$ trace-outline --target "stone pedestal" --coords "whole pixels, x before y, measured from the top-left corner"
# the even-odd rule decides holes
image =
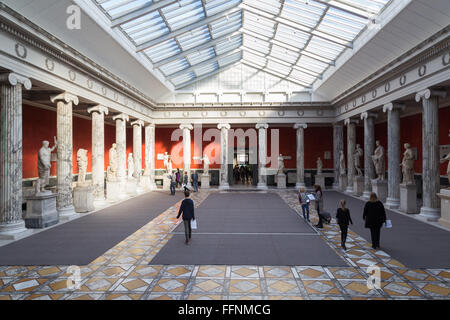
[[[343,192],[345,192],[347,187],[347,176],[345,175],[340,175],[339,182],[339,189]]]
[[[439,194],[438,195],[441,201],[441,217],[438,221],[440,224],[446,227],[450,228],[450,189],[441,189]]]
[[[209,189],[210,187],[210,175],[208,174],[202,174],[201,177],[201,182],[200,180],[201,184],[201,189]]]
[[[82,213],[93,211],[95,209],[94,204],[94,187],[92,186],[78,186],[74,188],[74,202],[75,212]]]
[[[59,222],[59,218],[58,213],[56,209],[56,199],[57,195],[50,192],[39,195],[32,196],[26,198],[27,202],[27,210],[24,219],[26,228],[34,229],[37,228],[45,228],[56,224]]]
[[[170,190],[170,187],[171,181],[165,174],[163,177],[163,190]]]
[[[133,178],[128,178],[126,183],[126,187],[127,193],[129,196],[135,196],[138,194],[137,191],[137,180]]]
[[[120,196],[120,182],[118,181],[110,182],[112,181],[107,181],[106,183],[106,187],[107,201],[110,202],[115,202],[119,200]]]
[[[417,187],[415,184],[407,185],[404,184],[400,184],[400,210],[406,213],[417,213]]]
[[[323,174],[317,174],[319,175],[315,175],[315,183],[316,185],[320,185],[322,189],[325,189],[325,176],[321,175]]]
[[[362,196],[362,195],[364,191],[364,177],[362,176],[355,176],[353,180],[353,194],[356,196]]]
[[[285,189],[286,187],[286,175],[283,173],[279,173],[281,174],[277,174],[277,188],[280,189]]]
[[[150,176],[143,175],[140,180],[140,185],[142,189],[147,190],[151,190],[151,187]]]
[[[382,202],[386,202],[388,191],[388,183],[386,180],[382,180],[375,179],[371,180],[372,186],[372,191],[377,194],[378,199]]]

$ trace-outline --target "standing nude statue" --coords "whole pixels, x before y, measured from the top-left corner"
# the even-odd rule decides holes
[[[49,179],[51,166],[51,154],[57,147],[57,141],[55,136],[54,141],[55,145],[50,149],[48,141],[43,141],[40,149],[38,153],[38,169],[39,177],[36,183],[36,194],[43,193],[46,191],[45,188],[49,183]]]
[[[321,158],[319,157],[316,162],[317,164],[317,175],[321,175],[322,174],[323,164]]]
[[[354,161],[354,166],[356,171],[356,175],[358,176],[362,176],[361,163],[361,158],[363,155],[363,151],[359,144],[357,144],[356,147],[355,152],[353,157]]]
[[[77,156],[78,172],[79,170],[78,177],[77,186],[81,187],[86,185],[86,177],[88,161],[87,153],[88,151],[84,149],[79,149],[77,152]]]
[[[414,154],[409,143],[405,143],[404,145],[405,151],[403,155],[402,164],[401,162],[403,177],[402,184],[406,184],[407,185],[411,184],[415,184],[414,179]]]
[[[112,182],[118,181],[117,180],[118,158],[117,151],[117,147],[116,143],[113,143],[112,146],[109,151],[109,165],[107,169],[107,181]]]
[[[377,176],[377,180],[384,180],[385,178],[385,153],[384,149],[381,145],[379,140],[377,140],[376,143],[376,148],[374,151],[374,155],[372,155],[372,160],[374,164],[375,169]]]

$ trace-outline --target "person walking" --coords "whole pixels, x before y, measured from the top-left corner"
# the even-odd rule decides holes
[[[185,240],[186,245],[188,245],[191,238],[192,231],[191,228],[191,220],[195,220],[194,209],[194,203],[192,199],[190,199],[190,192],[186,189],[184,193],[185,194],[185,198],[182,202],[177,216],[177,219],[179,219],[181,214],[184,224],[186,242]]]
[[[198,192],[198,175],[197,171],[194,171],[191,178],[192,180],[194,192]]]
[[[341,246],[344,250],[348,250],[347,249],[345,245],[347,237],[348,227],[349,224],[353,224],[350,214],[350,210],[346,208],[346,202],[343,198],[340,202],[341,207],[337,209],[336,219],[341,231]]]
[[[301,187],[299,190],[298,198],[302,209],[303,217],[306,221],[310,222],[309,217],[309,203],[310,201],[307,196],[306,191],[304,187]]]
[[[386,221],[386,214],[385,209],[381,201],[378,200],[376,193],[372,192],[370,195],[369,200],[364,207],[363,218],[365,222],[365,228],[369,228],[371,233],[372,245],[372,249],[379,249],[380,245],[380,231],[382,226]]]
[[[177,185],[176,179],[174,175],[170,175],[170,189],[171,195],[175,195],[176,187],[176,183]]]
[[[176,187],[177,187],[181,186],[180,177],[181,179],[181,174],[179,168],[177,168],[177,171],[175,175],[176,177]]]
[[[318,223],[315,227],[319,228],[323,228],[323,222],[325,219],[322,214],[323,210],[323,193],[320,185],[314,185],[315,193],[315,199],[316,197],[315,204],[315,208],[317,212],[319,218],[319,222]]]
[[[184,172],[183,181],[183,185],[184,183],[185,187],[187,187],[189,180],[188,182],[188,177],[187,172]]]

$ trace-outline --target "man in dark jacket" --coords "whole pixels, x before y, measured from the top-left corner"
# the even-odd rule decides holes
[[[185,229],[186,245],[190,243],[189,242],[191,238],[191,219],[195,221],[194,208],[194,204],[193,200],[189,198],[190,194],[190,193],[187,189],[185,192],[185,199],[182,201],[177,217],[178,220],[180,216],[182,213],[182,217],[184,224]]]
[[[378,200],[376,193],[372,192],[370,195],[369,201],[365,204],[363,218],[365,221],[365,228],[369,228],[371,232],[372,244],[372,249],[379,249],[380,245],[380,231],[382,226],[386,221],[386,213],[382,202]]]
[[[194,192],[197,192],[198,190],[198,175],[197,171],[194,171],[191,178],[192,180]]]

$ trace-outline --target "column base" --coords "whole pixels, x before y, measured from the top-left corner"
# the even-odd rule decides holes
[[[353,195],[357,196],[361,196],[363,194],[364,188],[364,177],[362,176],[355,176],[353,180]]]
[[[391,209],[398,209],[400,206],[400,199],[398,198],[389,198],[389,196],[386,200],[385,207]]]
[[[420,216],[426,218],[427,221],[431,221],[436,222],[441,218],[441,215],[440,208],[433,208],[425,207],[421,207],[420,214]]]
[[[264,183],[258,183],[257,185],[257,189],[266,190],[268,190],[268,188],[266,184]]]
[[[18,222],[9,224],[0,224],[0,240],[17,240],[28,236],[32,234],[32,230],[29,230],[25,228],[25,223],[22,219]]]
[[[126,187],[127,193],[129,196],[135,196],[138,194],[137,187],[137,180],[133,178],[129,178],[126,183]]]
[[[382,202],[386,202],[388,191],[388,183],[386,180],[382,180],[375,179],[371,180],[372,187],[372,191],[377,194],[378,199]]]
[[[341,175],[339,179],[339,190],[343,192],[345,192],[345,191],[347,187],[347,177],[345,175]]]
[[[228,183],[224,183],[219,186],[219,190],[226,190],[230,189],[230,187]]]
[[[417,188],[415,184],[406,185],[404,184],[400,184],[400,210],[406,213],[417,213]]]
[[[450,188],[448,189],[441,189],[439,194],[438,195],[441,200],[441,217],[438,221],[440,224],[446,227],[450,228]]]
[[[107,200],[109,203],[113,203],[118,201],[120,198],[120,182],[116,181],[107,181],[106,184],[106,188]]]
[[[94,199],[94,207],[97,208],[101,208],[107,206],[108,202],[107,203],[106,198],[97,198],[99,199]]]
[[[300,189],[302,187],[306,187],[305,183],[303,182],[297,182],[295,186],[296,189]]]
[[[72,220],[79,217],[80,215],[79,213],[75,212],[75,209],[73,205],[70,206],[62,208],[58,208],[57,211],[59,216],[59,220],[62,221],[67,221]]]

